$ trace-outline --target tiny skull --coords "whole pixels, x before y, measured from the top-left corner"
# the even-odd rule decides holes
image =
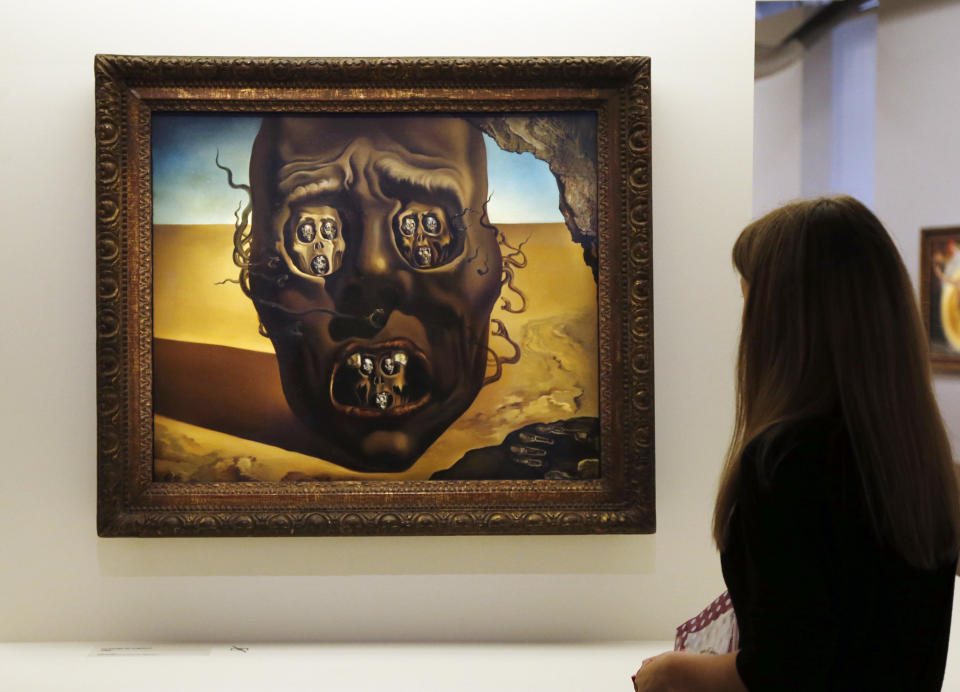
[[[321,220],[320,230],[322,237],[327,240],[330,241],[335,239],[337,235],[337,227],[336,223],[333,219],[328,218]]]
[[[311,260],[310,267],[314,274],[321,276],[326,275],[329,271],[329,261],[325,255],[317,255]]]
[[[392,356],[386,356],[381,363],[381,367],[385,375],[391,375],[395,374],[397,367],[396,361],[394,360]]]
[[[297,228],[297,236],[300,241],[304,243],[308,243],[313,242],[316,234],[315,226],[313,221],[309,219],[306,219],[301,222]]]
[[[425,232],[431,235],[436,235],[440,229],[440,224],[436,215],[432,213],[428,213],[423,216],[423,225]]]
[[[402,235],[406,237],[412,237],[418,226],[417,216],[411,214],[403,218],[400,224],[400,230]]]

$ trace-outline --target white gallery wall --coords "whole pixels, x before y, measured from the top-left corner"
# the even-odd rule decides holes
[[[0,5],[0,114],[0,201],[6,214],[0,232],[0,311],[6,324],[0,343],[0,460],[0,640],[225,640],[244,641],[499,640],[508,641],[661,639],[723,590],[717,555],[708,536],[715,481],[732,423],[732,367],[740,310],[739,288],[729,261],[729,247],[751,214],[753,3],[746,0],[673,0],[450,3],[424,0],[381,3],[214,2],[32,1]],[[182,539],[97,539],[96,526],[93,55],[97,53],[196,55],[652,55],[657,489],[658,532],[647,536]]]
[[[956,36],[960,35],[960,3],[955,0],[882,0],[877,11],[847,22],[809,46],[803,59],[774,74],[758,79],[755,86],[754,214],[763,213],[795,197],[843,192],[859,197],[872,207],[892,234],[917,287],[920,235],[922,227],[960,225],[960,134],[956,114],[960,112],[960,77]],[[960,377],[936,374],[935,385],[941,411],[951,435],[955,459],[960,459]]]
[[[755,80],[754,214],[761,214],[795,197],[842,193],[858,196],[873,209],[891,232],[917,287],[920,233],[922,227],[960,225],[960,134],[956,114],[960,112],[960,77],[956,36],[960,35],[960,3],[955,0],[882,0],[877,10],[847,21],[809,45],[803,59],[774,74]],[[936,374],[935,383],[941,411],[951,435],[955,458],[960,460],[960,377]]]
[[[848,19],[830,31],[809,39],[800,59],[773,73],[756,79],[754,107],[754,215],[760,215],[796,198],[842,193],[852,195],[872,207],[875,187],[874,172],[877,48],[877,12],[866,12]]]
[[[960,35],[960,2],[940,0],[883,0],[880,5],[878,33],[876,148],[876,211],[896,238],[905,262],[916,284],[919,272],[920,228],[937,226],[960,226],[960,51],[957,40]],[[955,459],[960,461],[960,380],[957,376],[936,375],[935,383],[942,414],[951,433]]]
[[[787,202],[802,196],[802,165],[804,130],[803,120],[805,60],[798,60],[770,75],[755,80],[754,119],[753,215],[758,217]]]

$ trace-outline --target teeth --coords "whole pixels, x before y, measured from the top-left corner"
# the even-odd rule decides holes
[[[360,369],[368,374],[374,371],[374,359],[370,356],[363,356],[359,353],[354,353],[347,359],[346,364],[351,367]],[[408,357],[406,353],[402,351],[397,351],[383,358],[382,365],[385,370],[395,370],[397,366],[406,366],[408,363]],[[393,374],[389,372],[386,374]]]

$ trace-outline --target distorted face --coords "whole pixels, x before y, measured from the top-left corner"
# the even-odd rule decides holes
[[[404,471],[472,403],[484,380],[490,312],[499,293],[501,258],[495,232],[483,215],[487,192],[485,151],[481,133],[461,119],[449,117],[266,117],[255,142],[251,160],[253,219],[249,293],[275,349],[285,396],[295,415],[323,441],[323,457],[347,467],[369,471]]]

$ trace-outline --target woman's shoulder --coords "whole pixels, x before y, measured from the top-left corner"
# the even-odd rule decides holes
[[[850,469],[850,446],[843,420],[838,414],[786,421],[770,426],[752,439],[745,447],[741,463],[741,471],[744,481],[762,492],[777,491],[795,493],[817,493],[835,485],[834,481]]]
[[[833,414],[782,421],[770,426],[759,433],[746,446],[756,456],[785,455],[793,452],[808,453],[831,447],[843,439],[846,432],[843,417],[839,414]]]

